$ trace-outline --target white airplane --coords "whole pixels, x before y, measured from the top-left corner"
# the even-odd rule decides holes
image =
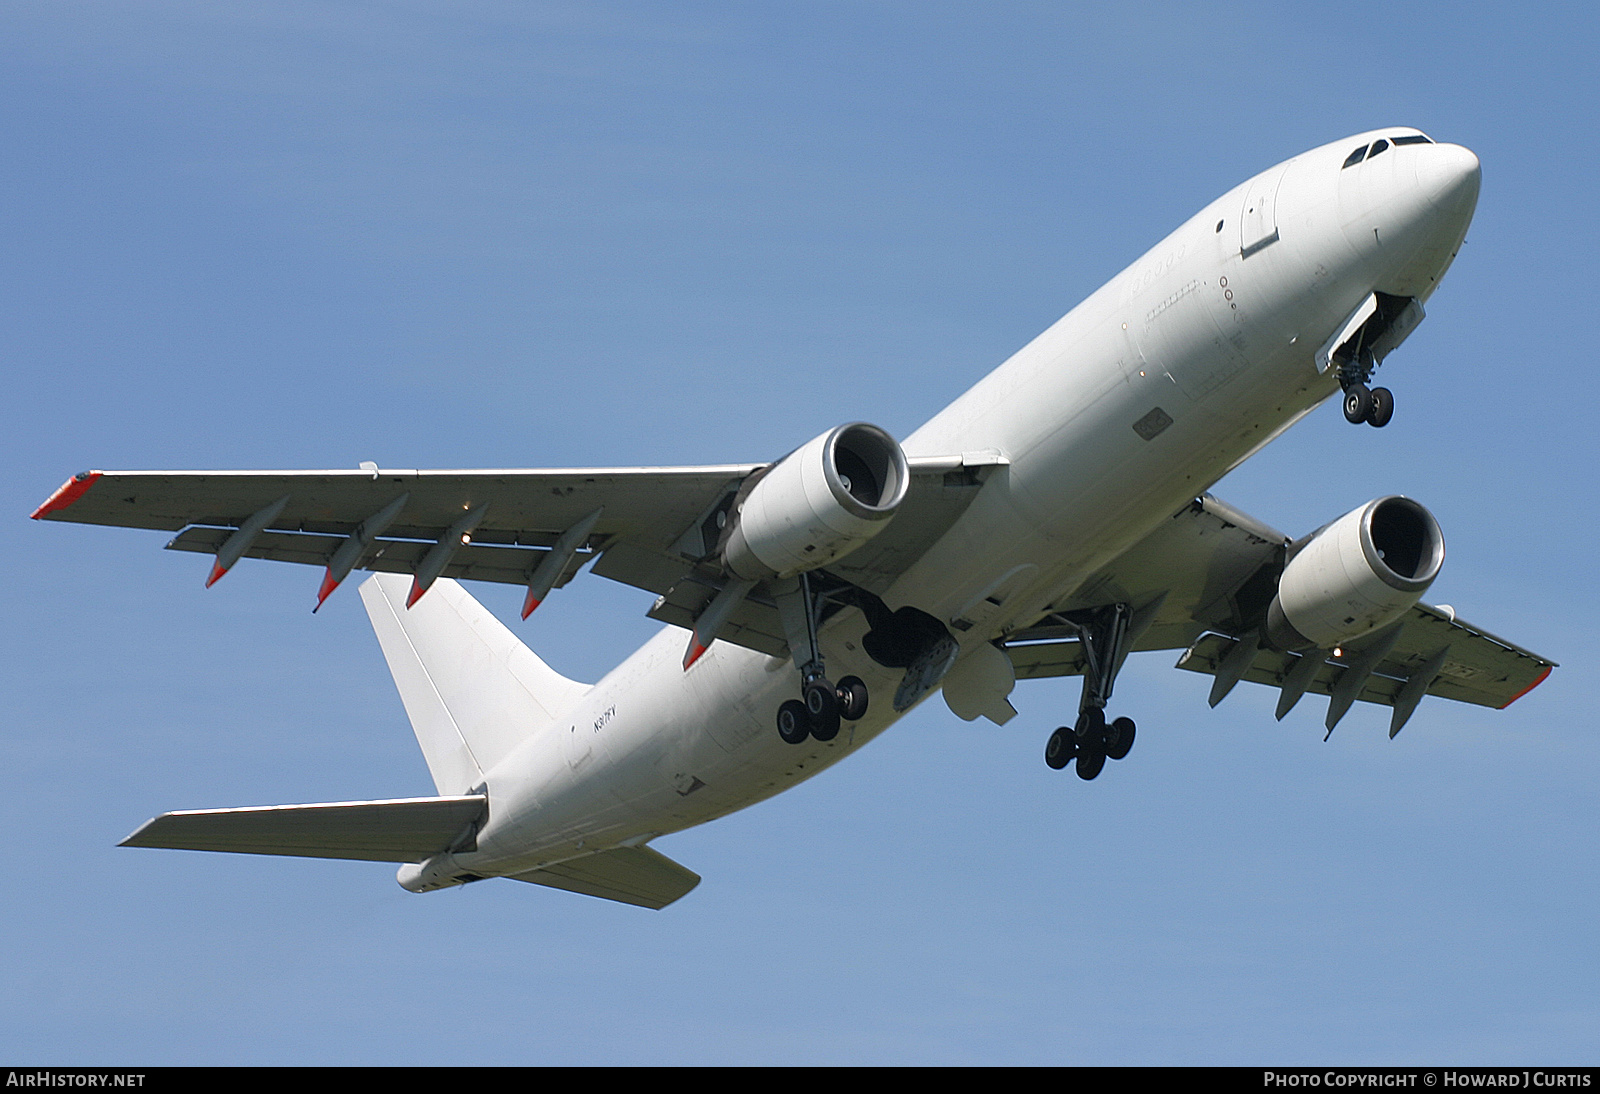
[[[400,885],[416,893],[501,876],[658,909],[693,889],[699,877],[649,846],[655,838],[743,809],[814,775],[868,742],[937,689],[958,718],[1007,722],[1017,679],[1082,675],[1077,721],[1049,735],[1044,760],[1089,780],[1133,746],[1134,721],[1105,714],[1120,666],[1133,650],[1183,650],[1177,667],[1213,675],[1213,707],[1242,679],[1280,687],[1280,720],[1307,691],[1329,696],[1328,732],[1357,700],[1392,706],[1392,738],[1426,694],[1502,708],[1546,678],[1554,663],[1419,601],[1445,558],[1441,529],[1422,504],[1383,496],[1296,540],[1205,493],[1220,477],[1338,391],[1350,422],[1383,427],[1395,410],[1389,390],[1367,386],[1374,368],[1411,333],[1462,242],[1479,196],[1480,164],[1469,150],[1398,127],[1339,140],[1273,167],[1217,199],[905,440],[859,421],[834,428],[769,464],[570,470],[215,472],[84,472],[63,485],[33,517],[179,531],[168,548],[215,554],[208,586],[245,556],[326,566],[318,606],[354,568],[378,571],[360,591],[436,785],[439,797],[163,813],[136,830],[123,845],[396,861]],[[525,584],[524,616],[592,559],[594,573],[659,594],[648,615],[670,625],[593,687],[559,676],[455,582],[455,578]]]

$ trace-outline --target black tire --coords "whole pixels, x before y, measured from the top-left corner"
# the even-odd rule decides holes
[[[1102,770],[1106,761],[1106,753],[1099,749],[1083,749],[1079,748],[1076,759],[1076,773],[1080,779],[1087,781],[1093,780]]]
[[[1107,734],[1106,757],[1113,760],[1121,760],[1127,756],[1133,745],[1136,732],[1136,726],[1133,720],[1125,717],[1119,717],[1112,722]]]
[[[1101,708],[1091,707],[1081,712],[1074,729],[1076,739],[1081,751],[1083,747],[1099,747],[1104,740],[1106,728],[1104,712]]]
[[[803,744],[810,734],[810,725],[805,706],[797,700],[788,700],[780,706],[777,717],[777,724],[780,737],[787,743],[794,745]]]
[[[1367,420],[1370,425],[1377,428],[1381,428],[1389,423],[1392,418],[1394,410],[1394,399],[1389,389],[1383,387],[1373,388],[1370,394],[1371,400],[1371,407]]]
[[[858,677],[851,675],[843,678],[838,682],[837,691],[840,702],[840,717],[846,721],[858,721],[865,716],[868,708],[869,694],[865,683]]]
[[[1355,384],[1345,391],[1343,403],[1344,414],[1348,422],[1356,425],[1368,420],[1372,412],[1372,393],[1362,384]]]
[[[834,686],[825,680],[819,679],[806,684],[802,693],[802,699],[809,722],[811,736],[820,741],[831,741],[839,733],[841,716],[839,698]]]
[[[1045,752],[1045,762],[1052,770],[1062,770],[1076,757],[1078,751],[1073,730],[1068,727],[1058,727],[1047,741]]]

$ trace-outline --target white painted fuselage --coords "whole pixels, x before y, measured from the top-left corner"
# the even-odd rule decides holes
[[[890,607],[914,606],[946,622],[981,617],[957,636],[969,652],[1068,603],[1083,581],[1340,388],[1332,369],[1319,370],[1315,355],[1372,292],[1427,299],[1463,241],[1478,193],[1478,160],[1460,146],[1426,143],[1395,146],[1352,168],[1340,166],[1357,144],[1413,131],[1387,130],[1326,145],[1272,168],[1216,200],[905,440],[907,457],[996,451],[1005,459],[961,518],[884,596]],[[872,691],[871,709],[828,743],[785,744],[773,727],[778,706],[798,692],[793,663],[720,641],[685,672],[683,631],[668,627],[590,690],[555,723],[526,740],[486,774],[491,810],[474,852],[455,856],[456,866],[482,876],[523,872],[606,847],[638,844],[753,804],[815,774],[878,735],[899,717],[889,702],[903,671],[877,666],[859,647],[866,620],[846,610],[825,626],[821,641],[831,676],[859,675]]]

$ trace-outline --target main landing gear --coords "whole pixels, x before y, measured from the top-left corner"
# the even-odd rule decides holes
[[[827,593],[816,591],[811,574],[803,573],[786,588],[775,590],[774,596],[796,666],[801,674],[801,698],[785,701],[778,710],[777,725],[780,737],[789,744],[801,745],[810,737],[824,743],[837,737],[843,721],[858,721],[867,713],[869,697],[865,683],[855,675],[845,676],[836,685],[827,679],[824,660],[817,639],[817,628],[823,611],[831,600]]]
[[[1120,760],[1127,756],[1133,745],[1137,727],[1132,719],[1120,716],[1108,724],[1105,713],[1116,675],[1132,644],[1130,625],[1133,616],[1127,604],[1116,604],[1091,612],[1055,617],[1056,621],[1076,631],[1085,656],[1079,715],[1073,727],[1058,727],[1050,737],[1045,748],[1045,763],[1058,771],[1074,761],[1077,775],[1085,781],[1098,777],[1107,759]]]
[[[780,706],[777,717],[779,736],[789,744],[802,744],[809,736],[825,742],[836,738],[843,721],[856,721],[865,715],[868,703],[868,693],[865,683],[854,675],[842,678],[836,686],[820,675],[804,684],[801,700],[788,700]]]
[[[1103,711],[1094,709],[1082,713],[1074,727],[1058,727],[1046,743],[1045,761],[1050,768],[1059,770],[1076,760],[1076,772],[1081,779],[1092,780],[1101,772],[1107,759],[1120,760],[1127,756],[1134,742],[1137,727],[1132,719],[1120,716],[1107,726]]]

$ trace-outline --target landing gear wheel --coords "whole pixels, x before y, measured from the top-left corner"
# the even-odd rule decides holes
[[[1349,423],[1356,424],[1369,420],[1373,409],[1372,393],[1362,384],[1356,383],[1345,391],[1343,403],[1344,415]]]
[[[841,718],[846,721],[859,721],[867,713],[869,696],[865,683],[858,677],[851,675],[841,679],[837,686]]]
[[[1060,770],[1066,767],[1079,753],[1073,730],[1068,727],[1058,727],[1049,739],[1045,751],[1045,762],[1051,769]]]
[[[829,741],[835,738],[839,732],[841,715],[839,698],[834,686],[824,679],[816,679],[806,684],[802,692],[802,698],[809,721],[811,735],[820,741]]]
[[[803,744],[811,732],[809,719],[805,706],[797,700],[788,700],[780,706],[777,717],[777,724],[780,737],[787,743],[794,745]]]
[[[1125,717],[1119,717],[1112,722],[1107,732],[1105,752],[1108,759],[1120,760],[1126,757],[1134,743],[1136,726],[1133,720]]]
[[[1080,748],[1076,757],[1076,773],[1080,779],[1087,781],[1092,780],[1100,773],[1104,766],[1106,759],[1106,753],[1098,748],[1092,748],[1086,749]]]
[[[1394,409],[1394,399],[1389,389],[1382,387],[1371,389],[1370,395],[1371,407],[1366,421],[1374,427],[1381,428],[1389,423],[1393,415]]]
[[[1101,708],[1091,707],[1081,712],[1074,729],[1075,736],[1081,752],[1084,747],[1098,747],[1103,742],[1106,729],[1104,712]]]

